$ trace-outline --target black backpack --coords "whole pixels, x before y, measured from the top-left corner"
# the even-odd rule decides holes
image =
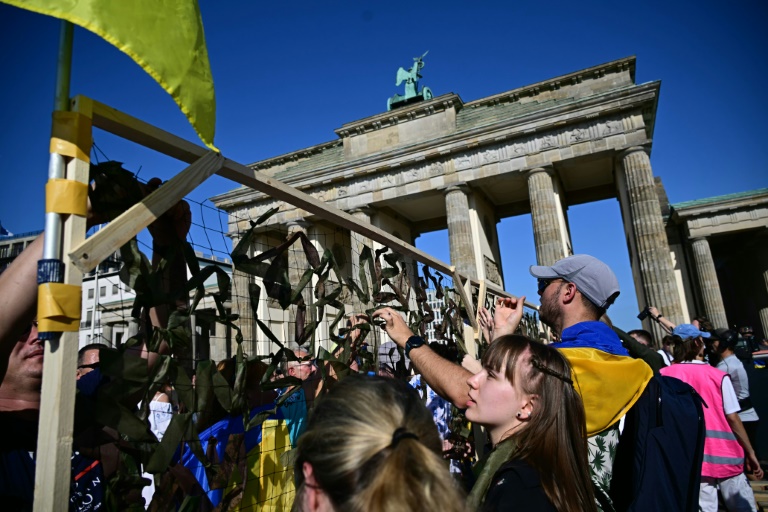
[[[610,494],[616,512],[637,511],[698,512],[699,493],[703,456],[705,429],[702,405],[707,407],[702,398],[689,384],[673,377],[653,376],[639,399],[627,413],[623,432],[620,437],[614,462]]]

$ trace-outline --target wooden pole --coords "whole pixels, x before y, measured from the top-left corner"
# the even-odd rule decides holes
[[[70,480],[76,385],[76,364],[80,332],[66,332],[44,344],[44,370],[43,374],[36,462],[34,511],[69,511]],[[70,214],[63,223],[63,235],[62,252],[66,253],[85,238],[86,218]],[[88,184],[90,163],[72,158],[66,167],[66,178]],[[82,285],[82,272],[70,263],[65,265],[64,284]]]
[[[44,341],[44,367],[41,393],[36,460],[34,511],[67,511],[69,507],[72,446],[74,415],[76,358],[78,347],[79,332],[62,333],[40,333]],[[77,244],[85,237],[86,227],[85,218],[74,215],[62,216],[56,213],[47,213],[43,253],[43,259],[60,259],[69,247]],[[62,21],[54,107],[58,111],[68,111],[68,105],[73,33],[72,23]],[[73,179],[87,184],[89,175],[89,163],[67,158],[52,153],[48,177]],[[65,265],[63,280],[64,284],[81,285],[83,275],[72,264]]]

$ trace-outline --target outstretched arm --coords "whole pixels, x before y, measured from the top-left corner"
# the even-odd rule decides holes
[[[751,471],[754,476],[760,481],[763,477],[763,471],[748,438],[747,434],[740,419],[737,412],[726,415],[726,418],[731,428],[739,443],[745,451],[745,460],[747,469]]]
[[[650,306],[649,308],[649,312],[653,319],[659,323],[668,333],[672,333],[676,325],[662,315],[656,307]]]
[[[434,352],[426,344],[411,351],[409,357],[415,368],[430,387],[442,397],[450,401],[459,408],[465,408],[468,397],[467,394],[469,389],[467,381],[472,375],[469,371],[460,366],[445,359]],[[409,337],[414,336],[399,313],[390,308],[384,308],[374,313],[374,318],[379,318],[384,321],[382,327],[397,345],[404,348]]]
[[[36,314],[37,304],[37,261],[42,258],[43,246],[43,234],[41,234],[12,262],[0,276],[0,351],[9,350],[30,325]]]

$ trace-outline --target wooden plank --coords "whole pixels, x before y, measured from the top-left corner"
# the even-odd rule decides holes
[[[365,236],[402,254],[408,256],[428,265],[435,270],[452,275],[451,266],[439,260],[377,227],[359,222],[354,216],[327,204],[278,180],[226,158],[218,174],[240,184],[287,202],[340,226]],[[91,115],[93,126],[104,130],[190,164],[206,154],[209,150],[99,102],[84,96],[78,96],[73,99],[73,109]],[[515,297],[495,284],[489,282],[487,287],[500,296]],[[538,306],[526,301],[525,306],[538,311]]]
[[[325,203],[280,181],[226,158],[222,167],[217,173],[235,182],[289,203],[328,221],[367,237],[399,253],[412,258],[446,274],[453,275],[452,267],[415,247],[372,225],[362,223],[352,215]],[[113,108],[83,96],[78,96],[73,101],[73,108],[91,114],[94,126],[185,162],[190,163],[205,155],[208,149],[181,138]],[[492,283],[487,283],[487,287],[499,296],[515,297],[502,288]],[[525,307],[538,311],[540,307],[526,300]]]
[[[58,340],[44,342],[44,369],[42,383],[35,478],[34,511],[68,511],[71,479],[71,465],[75,399],[76,366],[79,332],[62,333]],[[62,254],[67,254],[71,247],[79,244],[86,236],[86,219],[70,214],[64,221],[62,228],[63,237]],[[90,164],[73,158],[66,166],[66,178],[88,184]],[[70,263],[65,265],[64,283],[81,286],[83,274]]]
[[[72,262],[83,272],[88,272],[112,254],[144,228],[148,226],[214,173],[222,168],[224,158],[218,153],[211,151],[206,154],[141,201],[126,211],[92,236],[86,239],[68,254]]]
[[[478,284],[478,307],[475,316],[477,326],[474,330],[475,335],[475,339],[479,342],[481,341],[481,331],[479,323],[479,319],[480,311],[481,307],[484,307],[487,288],[486,280],[480,280]]]
[[[365,236],[399,253],[425,263],[435,270],[452,275],[451,266],[382,230],[369,224],[364,224],[348,213],[327,204],[278,180],[233,161],[227,158],[218,174],[231,180],[277,199],[288,202],[295,206],[337,225]],[[185,162],[191,163],[207,153],[208,149],[188,141],[131,116],[93,100],[79,96],[73,101],[73,105],[87,104],[91,111],[94,126]]]
[[[490,281],[484,280],[477,280],[471,279],[472,284],[479,286],[481,282],[485,283],[485,287],[487,291],[490,291],[495,294],[504,297],[511,297],[509,298],[516,297],[512,294],[511,294],[494,283]]]
[[[494,283],[486,280],[485,282],[486,284],[487,290],[500,297],[517,298],[517,296],[508,292]],[[539,311],[539,306],[536,305],[527,300],[526,300],[524,304],[527,307],[536,311]],[[472,284],[479,286],[480,281],[471,279]]]
[[[72,101],[72,109],[91,116],[92,125],[111,133],[187,163],[192,163],[208,152],[208,148],[197,145],[97,101],[84,96],[76,96]]]
[[[462,281],[461,275],[457,272],[454,266],[450,267],[453,283],[453,287],[459,294],[463,303],[464,303],[470,323],[473,329],[477,329],[477,322],[475,318],[475,314],[473,305],[470,300],[466,290]]]
[[[478,351],[478,346],[476,338],[474,336],[475,331],[472,327],[468,325],[464,325],[464,334],[465,346],[467,354],[473,359],[478,359],[477,355]]]

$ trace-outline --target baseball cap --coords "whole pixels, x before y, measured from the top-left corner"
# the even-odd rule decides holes
[[[539,279],[548,279],[561,278],[576,285],[577,289],[593,303],[602,309],[606,309],[613,303],[620,293],[618,281],[615,275],[609,266],[591,255],[581,254],[563,258],[551,266],[530,266],[530,274]]]
[[[691,324],[680,324],[673,329],[673,335],[678,336],[683,339],[691,338],[695,338],[700,336],[704,338],[708,338],[711,336],[709,332],[700,331],[698,328]]]

